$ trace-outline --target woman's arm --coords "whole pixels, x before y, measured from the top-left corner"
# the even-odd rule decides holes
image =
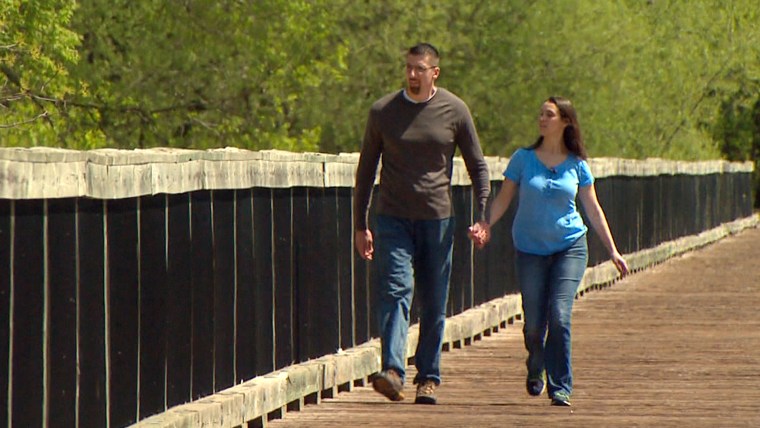
[[[514,196],[517,190],[517,184],[509,178],[505,178],[499,192],[490,207],[488,219],[489,226],[497,223],[509,207]]]
[[[478,248],[482,248],[490,239],[490,226],[494,224],[501,218],[508,208],[517,190],[517,186],[515,182],[506,177],[498,194],[488,209],[489,213],[485,221],[478,222],[469,228],[469,236]]]
[[[587,186],[579,187],[579,197],[588,218],[594,230],[601,240],[607,250],[614,265],[622,275],[626,275],[629,270],[626,262],[619,253],[611,233],[605,214],[598,201],[594,185],[592,184]]]

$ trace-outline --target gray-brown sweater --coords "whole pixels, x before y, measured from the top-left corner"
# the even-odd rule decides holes
[[[465,103],[454,94],[442,88],[437,88],[435,95],[426,102],[416,104],[406,99],[401,91],[388,94],[374,103],[369,112],[356,176],[354,202],[355,230],[367,230],[367,215],[378,164],[382,156],[382,164],[376,213],[415,220],[448,218],[454,215],[451,200],[451,180],[453,157],[458,146],[472,182],[478,209],[476,220],[485,220],[485,209],[490,190],[489,174],[470,112]]]

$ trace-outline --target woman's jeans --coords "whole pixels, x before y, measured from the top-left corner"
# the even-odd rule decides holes
[[[420,311],[419,338],[415,356],[416,375],[414,384],[428,379],[440,384],[440,357],[445,324],[453,245],[454,218],[435,220],[414,220],[378,215],[375,231],[375,253],[379,308],[378,314],[381,340],[383,370],[394,369],[405,380],[405,355],[412,299],[415,294]]]
[[[584,235],[564,251],[547,256],[540,256],[516,251],[516,271],[522,297],[522,304],[525,324],[523,329],[525,345],[528,352],[527,364],[528,378],[540,378],[546,369],[548,393],[550,397],[559,391],[570,395],[572,391],[571,334],[571,313],[576,292],[586,268],[588,256],[586,236]]]

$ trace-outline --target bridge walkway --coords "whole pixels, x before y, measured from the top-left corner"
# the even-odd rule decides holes
[[[444,352],[442,359],[442,384],[438,390],[438,406],[413,405],[414,385],[406,384],[407,401],[393,403],[376,394],[368,383],[267,422],[268,427],[457,427],[558,426],[569,427],[760,426],[760,228],[751,228],[623,279],[606,288],[586,293],[575,302],[573,324],[574,391],[571,408],[551,407],[546,397],[530,397],[524,390],[525,354],[519,321],[466,346]],[[409,367],[408,379],[414,378],[414,367]]]

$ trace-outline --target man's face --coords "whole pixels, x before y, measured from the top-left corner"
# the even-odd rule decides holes
[[[407,91],[414,96],[420,96],[420,98],[426,98],[430,96],[434,83],[438,76],[440,71],[437,65],[432,62],[433,58],[428,55],[411,55],[407,55],[406,68]]]

